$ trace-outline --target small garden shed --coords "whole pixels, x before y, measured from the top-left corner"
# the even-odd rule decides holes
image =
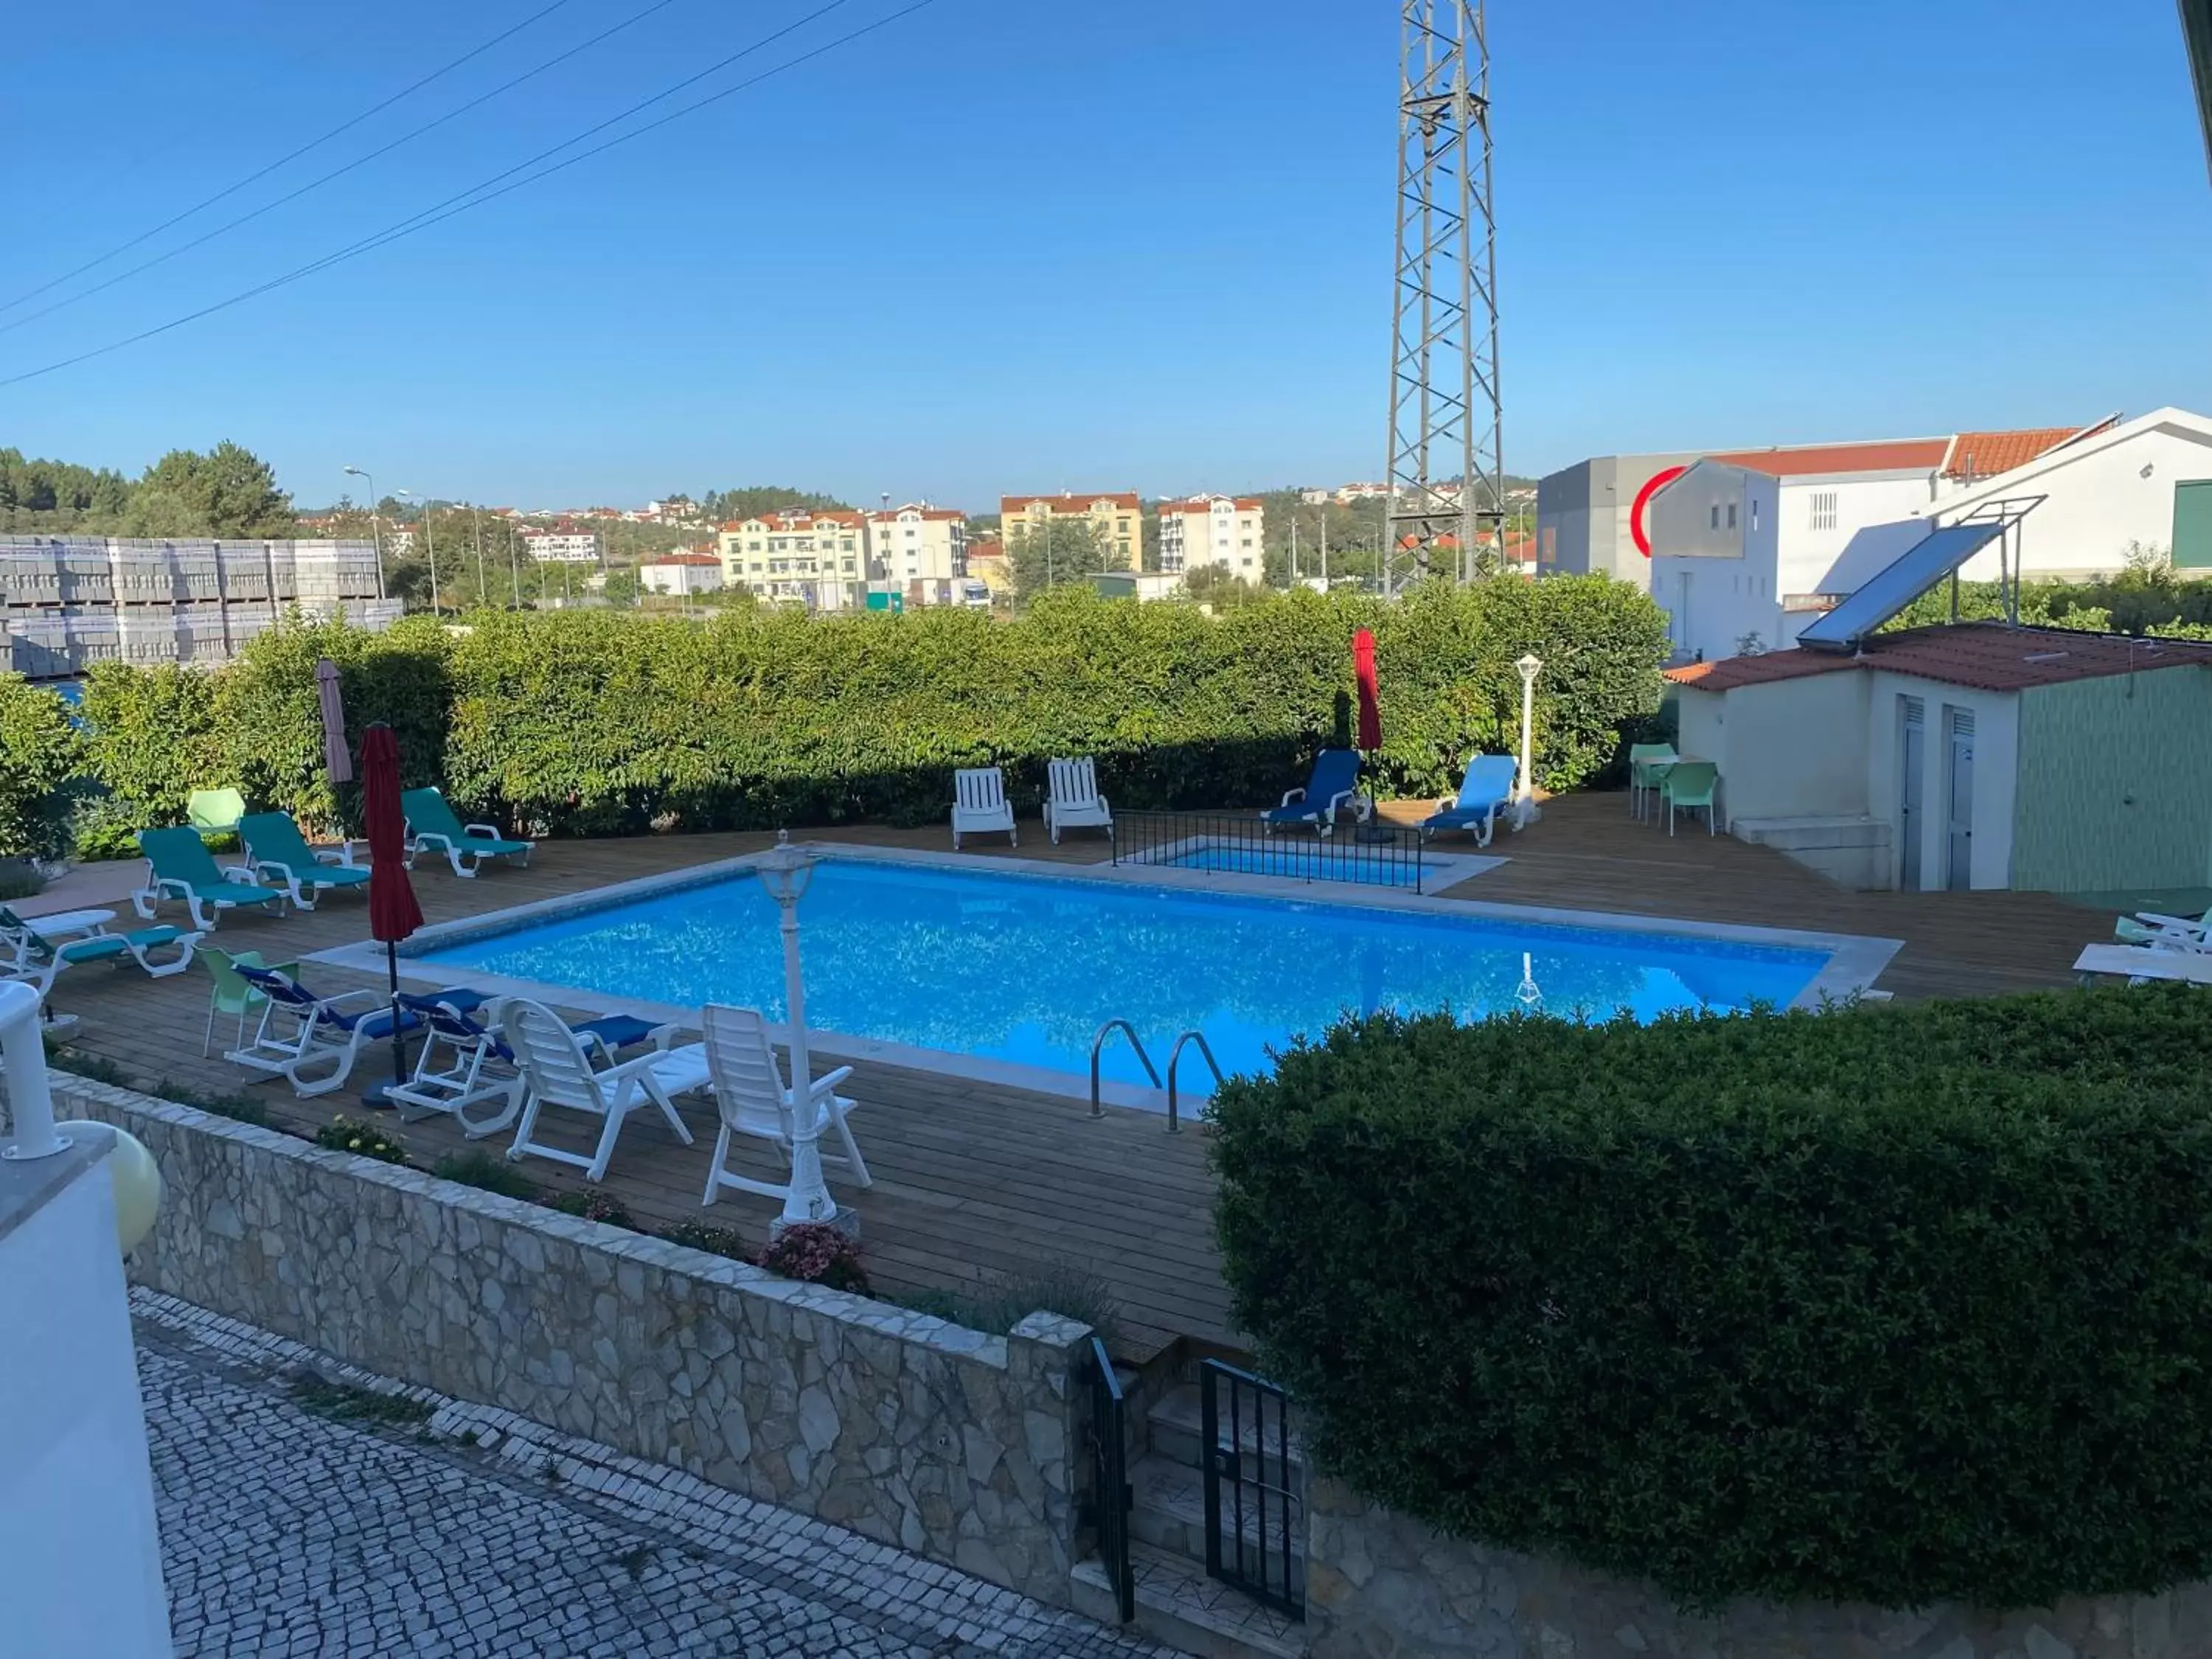
[[[1697,664],[1668,671],[1679,696],[1680,752],[1719,763],[1726,826],[1741,839],[1771,844],[1852,889],[2033,889],[2064,892],[2212,886],[2212,643],[1971,623],[1871,635],[1849,653],[1799,648]]]

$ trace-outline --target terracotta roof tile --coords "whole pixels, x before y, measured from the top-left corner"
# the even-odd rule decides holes
[[[1954,437],[1942,470],[1946,477],[1984,479],[2026,465],[2065,442],[2109,428],[2115,420],[2108,420],[2087,428],[2034,428],[1984,432],[1962,432]]]
[[[1218,499],[1230,500],[1237,512],[1261,511],[1263,504],[1258,499],[1206,496],[1194,496],[1188,499],[1160,501],[1158,510],[1162,514],[1182,514],[1210,513],[1212,501]]]
[[[2012,629],[1991,622],[1923,628],[1873,636],[1857,655],[1798,648],[1692,665],[1667,671],[1667,678],[1678,684],[1714,691],[1829,673],[1881,670],[1987,690],[2013,691],[2172,666],[2212,666],[2212,642],[2029,628]]]
[[[1711,454],[1707,459],[1786,477],[1885,471],[1933,471],[1943,464],[1952,441],[1949,438],[1929,438],[1765,449]]]

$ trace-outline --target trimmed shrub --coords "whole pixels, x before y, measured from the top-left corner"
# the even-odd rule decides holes
[[[313,1138],[317,1146],[331,1150],[348,1152],[391,1164],[404,1165],[410,1162],[401,1139],[370,1123],[341,1115],[316,1130]]]
[[[1444,1016],[1351,1023],[1284,1054],[1273,1079],[1234,1079],[1213,1100],[1219,1238],[1239,1322],[1309,1412],[1316,1460],[1371,1497],[1459,1536],[1655,1580],[1692,1606],[1736,1596],[2033,1607],[2069,1595],[2152,1591],[2212,1571],[2212,1022],[2190,988],[2159,987],[1887,1008],[1592,1024],[1513,1017],[1463,1028]]]
[[[482,1148],[466,1148],[442,1155],[434,1164],[432,1172],[441,1178],[498,1194],[528,1201],[537,1201],[541,1196],[538,1185],[504,1158]]]
[[[771,1240],[759,1259],[759,1266],[782,1276],[863,1296],[870,1295],[869,1283],[861,1260],[860,1246],[851,1236],[829,1222],[801,1222],[784,1229]]]
[[[578,1190],[561,1193],[551,1200],[550,1206],[562,1213],[591,1221],[633,1229],[636,1226],[630,1212],[617,1197],[597,1187],[587,1186]]]
[[[52,859],[64,851],[76,796],[70,786],[83,767],[82,743],[62,700],[52,691],[32,686],[18,675],[0,672],[0,854]]]
[[[407,784],[441,781],[458,805],[545,835],[757,828],[866,819],[939,822],[958,766],[1002,763],[1018,805],[1035,806],[1050,757],[1089,752],[1117,805],[1136,809],[1272,804],[1338,731],[1355,628],[1376,631],[1385,744],[1376,758],[1379,793],[1443,796],[1455,790],[1467,755],[1516,746],[1521,690],[1512,661],[1531,649],[1547,660],[1535,707],[1539,779],[1554,790],[1588,784],[1614,761],[1624,730],[1658,708],[1665,620],[1646,595],[1601,577],[1425,586],[1392,605],[1352,594],[1272,596],[1213,618],[1189,605],[1104,601],[1084,590],[1054,591],[1012,623],[958,609],[812,617],[778,608],[725,611],[708,623],[611,612],[479,613],[459,639],[425,619],[409,619],[384,635],[295,620],[250,641],[240,663],[221,671],[104,665],[92,674],[83,706],[91,770],[113,796],[94,834],[181,821],[191,788],[235,782],[254,804],[289,810],[311,826],[355,820],[358,791],[331,788],[323,773],[314,664],[325,655],[340,665],[349,732],[380,718],[395,726]]]

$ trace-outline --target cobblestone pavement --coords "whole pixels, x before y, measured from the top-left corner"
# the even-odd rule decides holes
[[[855,1656],[857,1659],[1161,1659],[1165,1651],[899,1551],[501,1413],[368,1376],[290,1343],[157,1295],[134,1291],[133,1303],[173,1631],[180,1656]]]

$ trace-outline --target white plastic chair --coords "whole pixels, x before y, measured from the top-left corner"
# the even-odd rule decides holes
[[[789,1179],[780,1184],[743,1176],[727,1166],[733,1136],[742,1135],[770,1141],[789,1158],[796,1126],[793,1092],[785,1081],[772,1050],[763,1016],[755,1009],[708,1004],[703,1010],[705,1044],[721,1123],[702,1202],[710,1206],[724,1187],[780,1200],[788,1197]],[[872,1182],[846,1119],[854,1103],[835,1093],[836,1086],[851,1073],[848,1065],[812,1080],[811,1091],[817,1136],[834,1136],[842,1153],[823,1153],[823,1161],[845,1163],[860,1188]]]
[[[680,1142],[690,1146],[694,1139],[675,1109],[672,1097],[705,1086],[709,1076],[703,1046],[696,1043],[665,1051],[653,1051],[604,1070],[593,1070],[579,1036],[549,1008],[527,999],[514,998],[501,1004],[499,1027],[521,1076],[524,1104],[514,1142],[505,1155],[511,1162],[532,1154],[583,1169],[592,1182],[604,1179],[623,1118],[647,1101],[657,1107]],[[534,1138],[540,1112],[550,1104],[600,1117],[603,1125],[594,1152],[588,1157],[539,1143]]]
[[[1010,845],[1019,845],[1012,809],[1006,796],[1002,770],[997,767],[957,769],[955,774],[956,796],[951,812],[953,850],[960,850],[963,833],[1003,831],[1010,836]]]
[[[1089,757],[1052,759],[1048,763],[1048,796],[1044,806],[1044,817],[1052,842],[1057,846],[1064,829],[1097,827],[1112,830],[1110,806],[1097,787],[1093,759]]]

